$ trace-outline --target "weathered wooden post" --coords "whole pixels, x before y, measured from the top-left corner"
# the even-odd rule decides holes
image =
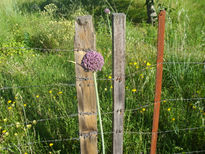
[[[113,73],[112,71],[113,77],[113,154],[122,154],[123,152],[123,123],[124,113],[125,93],[125,48],[126,50],[125,43],[125,34],[126,22],[126,18],[125,14],[119,13],[114,13],[113,16],[113,30],[112,36],[113,46],[112,53]]]
[[[86,72],[81,66],[81,61],[83,57],[88,49],[93,50],[97,49],[96,48],[96,42],[94,29],[92,21],[92,16],[81,16],[83,17],[78,17],[75,23],[75,39],[74,44],[75,54],[75,58],[76,66],[75,64],[76,78],[76,86],[78,103],[79,123],[80,146],[81,150],[81,154],[97,154],[97,116],[96,95],[94,86],[93,73],[91,72]]]

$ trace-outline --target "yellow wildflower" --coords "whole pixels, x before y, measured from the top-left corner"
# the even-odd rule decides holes
[[[2,120],[5,122],[7,122],[7,118],[6,118]]]
[[[34,125],[38,123],[37,122],[36,120],[32,120],[34,121],[32,122]]]
[[[146,65],[148,66],[148,67],[152,65],[148,62],[147,63]]]
[[[112,79],[112,76],[108,76],[109,79]]]
[[[171,109],[172,108],[168,108],[167,111],[170,111]]]
[[[30,124],[26,125],[27,128],[29,129],[33,126]]]
[[[24,154],[28,154],[26,151]]]
[[[8,106],[8,110],[11,110],[12,109],[11,105],[9,108]]]
[[[142,111],[145,111],[147,109],[143,108]]]
[[[51,95],[52,91],[52,90],[50,90],[49,92]]]
[[[107,91],[107,88],[104,88],[105,91]]]
[[[134,65],[137,65],[137,62],[134,62]]]
[[[58,94],[62,94],[64,92],[60,91],[59,90]]]
[[[112,89],[113,88],[111,84],[110,88]]]
[[[17,136],[18,134],[19,133],[14,133],[14,136]]]
[[[137,69],[140,67],[137,65],[136,68]]]
[[[17,99],[17,97],[14,97],[14,99]]]
[[[132,65],[134,63],[130,62],[129,65]]]
[[[14,100],[13,104],[17,103],[15,102]]]
[[[166,103],[168,101],[164,100],[163,103]]]
[[[28,106],[26,105],[28,104],[24,104],[24,107]]]
[[[175,118],[172,118],[172,121],[175,121]]]
[[[11,103],[13,101],[9,100],[8,99],[8,103]]]
[[[143,80],[144,76],[143,73],[142,75],[141,73],[140,76]]]
[[[136,92],[137,90],[136,89],[132,89],[132,92]]]
[[[10,134],[7,132],[3,135],[8,136]]]
[[[50,143],[49,146],[52,147],[53,145],[53,143]]]
[[[39,98],[39,95],[36,95],[36,98]]]
[[[18,121],[16,124],[17,129],[18,128],[20,127],[20,123]]]
[[[4,130],[3,129],[2,133],[6,133],[8,131]]]
[[[196,109],[196,106],[191,107],[194,109]]]

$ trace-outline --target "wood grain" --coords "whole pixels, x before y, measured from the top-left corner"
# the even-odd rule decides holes
[[[81,67],[81,63],[82,59],[86,52],[86,50],[95,50],[96,48],[96,42],[94,29],[92,21],[92,16],[83,16],[77,18],[75,24],[75,39],[74,41],[75,57],[76,66],[75,64],[76,79],[76,86],[78,103],[79,121],[80,146],[81,150],[81,154],[97,154],[97,116],[96,95],[94,85],[93,77],[93,73],[91,72],[87,72]],[[81,78],[88,78],[88,80],[85,80]]]
[[[123,152],[123,123],[124,113],[125,93],[125,47],[126,49],[125,42],[125,31],[126,25],[125,27],[126,22],[126,18],[125,14],[119,13],[114,13],[113,16],[113,33],[112,38],[113,42],[113,48],[112,53],[113,57],[113,79],[114,77],[113,84],[113,134],[113,154],[122,154]]]

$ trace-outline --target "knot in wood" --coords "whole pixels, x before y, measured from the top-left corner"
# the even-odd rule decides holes
[[[117,81],[121,82],[122,81],[122,77],[117,77],[116,80]]]
[[[92,20],[92,17],[90,16],[81,16],[83,17],[78,17],[77,19],[77,23],[80,25],[85,25],[89,22],[87,21],[90,21],[90,17]]]

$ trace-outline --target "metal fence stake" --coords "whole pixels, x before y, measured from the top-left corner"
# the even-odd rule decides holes
[[[153,119],[152,136],[151,145],[151,149],[150,154],[155,154],[156,152],[157,139],[157,135],[159,120],[160,107],[161,91],[162,83],[163,65],[163,60],[164,42],[165,24],[165,16],[166,12],[165,11],[161,11],[158,18],[159,23],[158,26],[158,38],[157,51],[158,49],[157,58],[157,65],[156,80],[155,95],[155,99]]]

